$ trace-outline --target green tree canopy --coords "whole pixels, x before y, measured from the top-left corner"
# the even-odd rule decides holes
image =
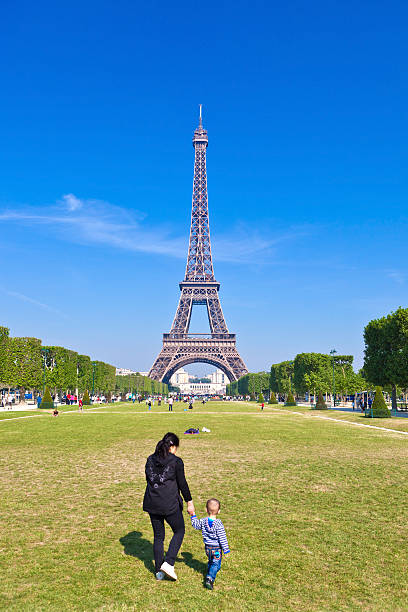
[[[40,406],[41,409],[52,409],[54,406],[52,398],[48,386],[46,386],[44,395],[41,401]]]
[[[391,385],[393,408],[396,409],[396,391],[397,385],[405,389],[408,387],[408,309],[399,308],[385,317],[370,321],[364,330],[365,350],[364,373],[368,380],[374,384],[384,386]]]
[[[372,403],[371,414],[367,411],[367,416],[372,416],[375,418],[390,418],[390,412],[385,402],[381,387],[377,385],[375,392],[375,396],[373,404]]]
[[[277,393],[286,394],[290,392],[291,388],[291,377],[293,380],[294,370],[294,361],[284,361],[277,364],[273,364],[271,367],[270,376],[270,389]]]

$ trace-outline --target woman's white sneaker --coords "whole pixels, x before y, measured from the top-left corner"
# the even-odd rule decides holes
[[[162,571],[169,577],[173,579],[173,580],[177,580],[177,576],[174,570],[174,566],[172,566],[166,562],[165,562],[161,565],[160,570]]]

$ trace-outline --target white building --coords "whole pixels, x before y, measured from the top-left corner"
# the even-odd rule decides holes
[[[170,379],[170,384],[175,386],[179,386],[182,384],[188,384],[189,382],[189,374],[182,368],[181,368],[172,375]]]
[[[130,369],[122,368],[116,368],[116,375],[119,376],[123,376],[136,374],[137,372]]]
[[[229,381],[224,373],[219,369],[218,368],[215,372],[208,376],[210,379],[212,384],[215,385],[221,385],[225,387],[226,387],[226,385]]]
[[[182,394],[189,395],[221,395],[226,393],[226,386],[228,379],[224,373],[220,370],[216,370],[214,373],[203,376],[202,378],[206,378],[210,380],[208,383],[198,382],[197,377],[190,377],[188,373],[184,369],[180,369],[170,378],[170,384],[179,387]]]

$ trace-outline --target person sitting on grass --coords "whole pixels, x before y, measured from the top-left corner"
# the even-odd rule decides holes
[[[54,407],[54,409],[52,413],[53,416],[56,417],[59,415],[59,411],[58,411],[57,407]]]
[[[205,551],[208,558],[207,574],[205,580],[205,588],[213,591],[214,582],[217,574],[221,567],[222,554],[228,555],[230,551],[224,527],[220,519],[216,518],[220,511],[220,501],[214,498],[210,498],[206,503],[206,507],[208,518],[198,519],[195,514],[191,516],[192,527],[202,531],[203,539],[205,547]]]

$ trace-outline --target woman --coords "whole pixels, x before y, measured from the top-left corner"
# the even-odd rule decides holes
[[[154,553],[156,580],[163,580],[166,575],[177,581],[177,576],[174,570],[174,564],[183,540],[185,531],[184,519],[182,514],[183,504],[180,492],[187,503],[187,510],[191,516],[195,513],[194,506],[188,485],[185,477],[183,461],[176,454],[179,444],[179,438],[173,433],[168,432],[158,443],[154,454],[148,457],[145,468],[147,484],[143,504],[143,510],[149,513],[154,533],[154,540],[153,549]],[[168,552],[164,558],[164,547],[165,529],[164,520],[168,523],[174,533],[170,542]]]

